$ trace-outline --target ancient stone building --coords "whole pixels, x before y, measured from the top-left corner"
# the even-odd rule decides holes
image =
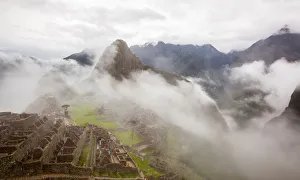
[[[0,179],[7,179],[15,177],[32,176],[38,176],[47,174],[70,175],[80,177],[90,177],[94,174],[99,174],[98,176],[104,173],[135,174],[138,179],[139,171],[135,163],[124,148],[111,133],[104,129],[93,125],[88,125],[87,127],[66,125],[62,119],[57,118],[51,119],[35,114],[17,114],[9,112],[0,112]]]

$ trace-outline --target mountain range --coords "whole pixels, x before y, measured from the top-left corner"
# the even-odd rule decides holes
[[[160,70],[163,70],[187,76],[196,76],[206,70],[216,69],[220,69],[226,66],[241,66],[242,64],[252,62],[258,60],[264,60],[267,65],[271,64],[276,60],[284,57],[290,62],[296,61],[300,59],[300,34],[291,32],[291,31],[286,25],[278,31],[265,39],[260,40],[256,42],[247,49],[240,51],[232,51],[228,53],[219,52],[212,44],[198,45],[193,45],[189,44],[187,45],[171,44],[160,41],[156,44],[151,43],[147,43],[143,45],[134,45],[129,48],[145,65],[148,65]],[[73,59],[82,65],[92,65],[91,57],[94,57],[89,53],[82,51],[82,52],[73,54],[63,59]]]
[[[116,66],[108,70],[110,74],[119,79],[128,77],[132,69],[141,70],[148,70],[162,75],[170,84],[175,84],[177,80],[187,80],[179,75],[200,77],[202,80],[198,82],[202,87],[216,102],[220,109],[227,110],[234,108],[239,110],[230,115],[238,122],[240,127],[246,127],[248,120],[254,117],[259,117],[266,112],[271,112],[275,110],[266,103],[265,98],[270,93],[262,90],[251,84],[247,84],[233,81],[225,74],[227,68],[222,68],[227,66],[232,67],[238,66],[258,60],[263,59],[268,66],[278,59],[282,57],[286,58],[290,62],[297,61],[300,57],[300,34],[291,32],[288,27],[284,27],[276,33],[265,39],[258,41],[244,51],[232,51],[226,54],[219,51],[211,45],[207,44],[202,46],[196,45],[177,45],[161,42],[156,43],[158,44],[148,43],[141,46],[135,45],[128,48],[127,44],[121,40],[115,41],[125,45],[119,46],[123,48],[118,55],[119,61],[126,64],[116,63]],[[73,54],[65,58],[66,61],[61,61],[62,63],[45,61],[30,57],[26,57],[14,55],[15,61],[9,61],[9,56],[0,52],[0,80],[3,79],[4,72],[19,71],[19,67],[23,67],[24,65],[28,65],[28,69],[32,68],[30,64],[36,65],[32,67],[53,68],[62,72],[66,75],[74,74],[75,71],[79,71],[78,67],[90,69],[94,62],[99,62],[94,60],[95,54],[86,49],[78,53]],[[102,65],[96,64],[95,69],[100,69]],[[74,59],[80,66],[73,62]],[[124,61],[123,55],[127,57]],[[105,54],[101,58],[105,58]]]

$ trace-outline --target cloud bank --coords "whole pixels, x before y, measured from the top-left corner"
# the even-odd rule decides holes
[[[142,109],[153,112],[157,117],[158,124],[167,127],[176,127],[175,132],[180,135],[179,142],[181,148],[176,151],[178,158],[173,161],[188,163],[186,164],[201,176],[212,179],[292,179],[297,179],[300,175],[298,169],[299,165],[299,147],[295,141],[297,133],[283,128],[274,136],[263,133],[261,129],[246,129],[239,131],[222,132],[215,124],[210,124],[214,112],[209,111],[208,105],[216,102],[208,96],[201,86],[193,83],[179,82],[178,86],[169,85],[161,76],[146,71],[132,74],[132,79],[126,79],[121,82],[116,80],[107,74],[93,75],[93,82],[86,79],[91,76],[92,67],[87,69],[80,66],[73,61],[64,61],[60,60],[54,61],[41,60],[22,56],[1,53],[2,63],[6,65],[6,72],[1,75],[0,94],[0,111],[7,110],[21,112],[37,97],[54,89],[59,89],[65,84],[80,95],[74,99],[73,103],[87,102],[91,103],[104,104],[112,111],[118,114],[119,120],[129,116],[129,112],[134,115],[137,110]],[[250,87],[253,86],[263,91],[271,92],[265,98],[270,105],[280,112],[287,104],[291,93],[299,82],[297,76],[300,68],[298,63],[290,64],[283,60],[279,60],[267,68],[261,60],[236,68],[231,69],[227,77],[233,81],[242,82]],[[105,62],[109,64],[109,58],[114,56],[108,56]],[[112,48],[108,53],[115,53]],[[60,97],[61,102],[67,101]],[[273,137],[281,137],[279,139]]]
[[[0,1],[1,22],[0,37],[0,49],[15,51],[17,50],[23,54],[44,58],[52,58],[65,57],[84,48],[104,49],[109,43],[116,39],[124,39],[130,44],[143,44],[147,42],[155,42],[161,40],[166,42],[184,44],[212,44],[222,51],[228,52],[232,49],[240,49],[248,47],[257,40],[267,37],[286,24],[296,31],[300,31],[298,20],[300,3],[294,0],[255,0],[251,1],[231,0],[224,2],[217,0],[192,0],[187,2],[170,0],[163,1],[155,0],[150,2],[145,0],[135,1],[129,0],[125,2],[120,0],[103,1],[91,0],[68,1],[64,0],[45,0],[41,2],[37,0],[26,1],[20,0]]]

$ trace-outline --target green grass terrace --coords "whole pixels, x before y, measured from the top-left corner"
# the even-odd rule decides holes
[[[129,153],[130,157],[134,160],[136,164],[145,175],[148,176],[158,177],[163,175],[163,173],[161,173],[155,169],[149,166],[150,162],[150,159],[146,158],[142,158],[132,153]]]
[[[71,117],[74,121],[76,125],[80,125],[84,126],[87,123],[92,124],[108,129],[113,129],[121,127],[114,121],[112,121],[101,115],[98,115],[96,112],[97,105],[72,105],[70,109],[70,115]]]
[[[130,146],[130,147],[135,144],[142,142],[142,139],[133,132],[130,130],[122,131],[114,130],[112,133],[118,138],[123,145]]]
[[[96,111],[97,109],[97,105],[85,104],[78,105],[70,105],[70,115],[76,125],[86,126],[86,123],[93,124],[106,129],[110,129],[111,131],[116,137],[123,145],[131,147],[135,144],[137,144],[143,141],[136,133],[129,129],[122,129],[118,123],[112,120],[108,119],[103,115],[99,115]],[[151,159],[149,158],[142,158],[138,156],[133,153],[128,153],[131,157],[136,163],[139,168],[143,171],[145,175],[149,176],[158,177],[164,174],[149,166]],[[85,164],[87,159],[88,148],[83,149],[81,158],[79,163],[81,166]],[[127,178],[137,176],[134,175],[110,174],[104,174],[110,177],[118,177]],[[153,153],[153,150],[149,149],[143,152],[148,155]],[[93,176],[100,176],[103,174],[96,174]]]
[[[121,128],[119,124],[112,120],[107,119],[104,115],[101,115],[97,114],[96,110],[97,106],[95,105],[86,104],[83,104],[79,105],[72,105],[70,108],[70,115],[71,117],[74,121],[76,125],[81,125],[85,127],[86,123],[92,124],[108,129],[112,130],[112,132],[120,141],[123,145],[130,146],[142,142],[142,139],[135,133],[130,130],[118,130],[116,129]]]

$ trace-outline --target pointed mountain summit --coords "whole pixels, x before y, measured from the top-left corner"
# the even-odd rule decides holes
[[[67,60],[71,60],[71,59],[76,61],[79,64],[85,66],[91,66],[93,65],[93,61],[92,61],[95,56],[95,55],[91,50],[85,49],[78,53],[75,53],[71,55],[64,58],[62,59]]]
[[[274,34],[275,35],[289,34],[291,33],[291,31],[289,27],[287,26],[289,25],[286,25],[283,27]]]
[[[208,70],[218,70],[228,65],[235,66],[240,66],[247,63],[259,60],[263,60],[268,66],[280,58],[286,58],[288,62],[292,62],[300,60],[300,34],[294,32],[286,25],[285,25],[272,35],[265,39],[260,40],[256,42],[247,49],[240,51],[232,51],[227,54],[218,51],[212,44],[196,45],[189,44],[183,45],[166,43],[162,41],[158,41],[157,43],[146,43],[143,45],[135,45],[130,47],[130,49],[135,56],[139,58],[144,65],[150,66],[158,70],[170,72],[186,76],[197,76]],[[92,60],[94,56],[84,51],[73,54],[64,59],[73,59],[82,65],[92,65]]]
[[[193,84],[182,77],[178,75],[164,71],[158,70],[149,66],[144,65],[137,56],[133,54],[127,45],[125,41],[119,39],[114,42],[108,47],[106,49],[96,65],[91,77],[91,79],[96,78],[106,73],[110,74],[110,75],[118,80],[122,81],[124,78],[129,79],[131,78],[131,73],[135,72],[148,71],[161,75],[168,83],[174,86],[177,86],[179,81],[183,81],[192,84],[191,88],[194,88]],[[200,102],[199,108],[206,108],[205,112],[207,113],[207,117],[210,117],[211,119],[210,123],[214,124],[214,127],[220,127],[223,129],[227,129],[227,124],[218,110],[217,106],[212,102],[203,107]],[[155,86],[155,84],[152,85]]]
[[[268,65],[272,64],[272,63],[281,58],[286,58],[288,62],[292,62],[300,60],[300,33],[293,33],[287,25],[286,25],[274,34],[267,38],[262,40],[260,40],[255,43],[247,49],[234,54],[232,57],[234,65],[238,66],[248,62],[252,62],[258,60],[263,60]]]
[[[120,80],[124,78],[129,78],[131,72],[146,70],[152,71],[156,73],[161,74],[166,80],[168,82],[172,84],[176,84],[176,80],[183,80],[185,79],[179,76],[168,72],[157,70],[149,66],[144,65],[137,56],[132,53],[127,44],[125,41],[119,39],[114,42],[108,47],[106,49],[98,62],[95,67],[94,72],[107,72],[115,78]]]

